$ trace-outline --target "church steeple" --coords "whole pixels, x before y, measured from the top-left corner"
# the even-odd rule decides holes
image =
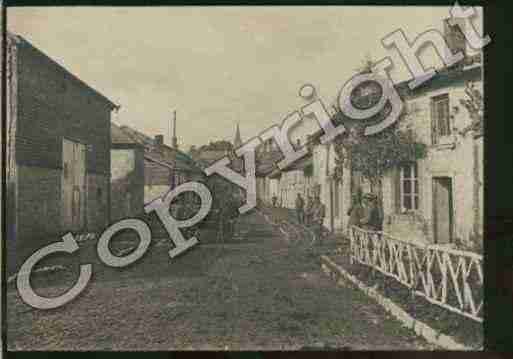
[[[235,149],[241,146],[242,144],[242,142],[240,134],[239,123],[237,123],[236,128],[236,132],[233,144]]]

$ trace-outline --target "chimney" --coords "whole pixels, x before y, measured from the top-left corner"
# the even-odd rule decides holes
[[[162,146],[163,144],[163,140],[164,136],[162,135],[156,135],[154,140],[155,146]]]
[[[469,54],[467,52],[466,39],[463,33],[465,26],[465,19],[457,18],[455,21],[455,25],[450,25],[448,19],[444,19],[443,25],[444,25],[443,31],[445,39],[450,50],[453,54],[459,51],[461,51],[465,57]]]

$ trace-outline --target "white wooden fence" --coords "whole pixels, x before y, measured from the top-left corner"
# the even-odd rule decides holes
[[[428,301],[441,307],[479,322],[483,322],[483,277],[482,256],[476,253],[456,250],[441,246],[419,244],[395,238],[383,232],[367,231],[357,227],[352,227],[350,235],[351,255],[351,263],[357,262],[370,267],[384,274],[397,280],[411,290],[413,294],[424,297]]]

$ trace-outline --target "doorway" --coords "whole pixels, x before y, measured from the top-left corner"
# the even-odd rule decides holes
[[[453,243],[453,207],[452,188],[453,186],[451,177],[435,177],[433,180],[433,229],[435,243],[440,244]]]
[[[63,158],[62,188],[63,230],[70,230],[75,232],[83,230],[85,226],[85,210],[86,206],[85,185],[85,161],[86,149],[85,145],[65,139],[63,139]]]

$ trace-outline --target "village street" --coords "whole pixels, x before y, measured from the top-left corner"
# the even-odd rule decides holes
[[[77,262],[85,263],[94,261],[93,268],[94,273],[87,289],[81,296],[62,308],[49,311],[34,310],[21,302],[13,284],[8,288],[8,346],[10,350],[181,350],[193,349],[268,350],[296,349],[321,345],[342,349],[434,349],[384,312],[382,308],[356,289],[338,286],[320,271],[320,255],[334,249],[334,243],[311,246],[311,235],[295,225],[282,224],[281,228],[270,224],[272,220],[282,221],[275,212],[265,216],[258,210],[240,218],[237,237],[233,242],[201,244],[176,259],[170,260],[167,253],[170,247],[169,241],[157,241],[140,261],[125,269],[110,269],[96,260],[94,240],[81,244],[80,257],[67,263],[67,267],[78,267]],[[34,277],[34,284],[44,296],[62,291],[65,283],[73,283],[73,274],[68,270]],[[121,238],[117,245],[124,246]]]

